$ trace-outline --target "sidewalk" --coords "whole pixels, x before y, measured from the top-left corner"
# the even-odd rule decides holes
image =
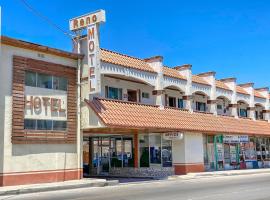
[[[106,179],[101,179],[87,178],[85,179],[70,181],[51,183],[46,183],[38,184],[26,185],[12,186],[0,187],[0,196],[12,195],[21,194],[32,193],[50,191],[62,190],[71,189],[81,188],[90,187],[102,187],[116,185],[119,183],[117,180],[111,180],[107,181]]]
[[[169,180],[180,179],[186,180],[190,179],[203,178],[217,177],[228,176],[245,175],[261,174],[270,173],[270,168],[266,168],[268,169],[253,169],[237,170],[219,171],[209,172],[193,173],[189,173],[186,175],[177,175],[171,176],[168,178]]]

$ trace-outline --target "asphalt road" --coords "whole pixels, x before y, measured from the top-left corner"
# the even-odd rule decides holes
[[[158,181],[125,184],[115,186],[100,188],[89,188],[77,189],[62,191],[47,192],[30,194],[26,194],[3,197],[0,197],[0,199],[17,200],[58,200],[62,199],[67,200],[137,200],[141,199],[144,200],[235,200],[270,200],[270,174],[259,174],[257,175],[247,175],[212,178],[205,178],[189,180],[180,180]]]

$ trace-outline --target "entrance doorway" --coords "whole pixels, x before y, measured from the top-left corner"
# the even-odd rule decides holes
[[[84,146],[84,153],[83,151],[84,157],[84,174],[91,175],[109,175],[110,169],[115,168],[132,167],[134,166],[133,143],[133,136],[96,136],[84,138],[84,140],[89,140],[89,142],[84,142],[85,145],[89,145],[89,152],[85,151],[86,147]]]
[[[129,90],[127,91],[128,97],[128,101],[135,102],[137,102],[137,91],[135,90]]]

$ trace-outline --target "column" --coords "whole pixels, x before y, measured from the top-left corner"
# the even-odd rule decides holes
[[[255,107],[248,107],[247,110],[247,114],[248,118],[252,118],[250,119],[255,120],[256,119],[255,114]]]
[[[194,172],[203,172],[204,170],[203,148],[203,135],[200,133],[184,133],[184,138],[181,140],[177,140],[173,141],[172,146],[173,165],[175,169],[175,173],[176,175],[180,175],[189,173]]]
[[[236,117],[234,118],[238,118],[238,113],[237,108],[238,104],[229,104],[229,107],[230,115]]]
[[[164,92],[165,94],[164,90],[154,90],[153,93],[154,96],[155,94],[155,104],[161,107],[164,107],[165,105],[165,96]]]
[[[193,96],[191,95],[185,95],[187,96],[183,96],[184,104],[184,108],[190,111],[193,111],[192,106]]]
[[[207,103],[209,108],[208,109],[209,112],[215,114],[213,115],[217,115],[217,106],[216,102],[218,101],[214,100],[208,100]]]

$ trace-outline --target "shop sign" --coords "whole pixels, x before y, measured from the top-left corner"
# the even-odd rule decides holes
[[[81,16],[71,19],[69,23],[70,25],[70,30],[73,31],[74,31],[88,27],[90,25],[94,24],[101,23],[105,22],[105,11],[103,10],[100,10]]]
[[[184,134],[179,132],[170,132],[168,133],[164,133],[163,135],[163,139],[168,140],[182,140],[184,136]]]
[[[88,59],[89,73],[90,79],[89,77],[90,85],[90,93],[96,93],[100,92],[101,88],[100,77],[100,53],[99,42],[97,26],[98,25],[94,24],[87,27],[87,37]]]
[[[66,116],[67,110],[67,99],[66,95],[60,96],[42,96],[26,95],[25,98],[25,116],[23,116],[27,119],[48,119],[53,120],[51,119],[62,120],[66,120],[67,118],[67,114]]]
[[[246,135],[224,135],[223,139],[223,143],[248,143],[249,141],[249,137]]]

